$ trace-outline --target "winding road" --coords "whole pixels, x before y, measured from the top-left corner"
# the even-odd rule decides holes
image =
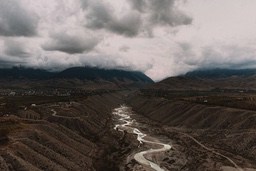
[[[56,116],[57,112],[53,109],[51,109],[52,115],[52,116]]]
[[[121,121],[122,123],[120,124],[116,124],[114,128],[116,130],[122,131],[126,131],[137,135],[137,140],[138,140],[140,144],[147,143],[147,144],[156,145],[160,147],[160,148],[155,149],[151,149],[137,153],[134,155],[134,159],[139,163],[142,165],[150,167],[155,170],[158,171],[164,171],[164,169],[162,168],[157,164],[145,158],[146,153],[147,154],[158,153],[167,151],[171,149],[171,145],[157,142],[146,140],[145,141],[145,137],[147,137],[147,134],[142,133],[139,129],[131,125],[137,121],[133,119],[130,116],[131,112],[130,108],[124,105],[122,105],[118,108],[114,109],[113,114],[118,116],[119,118],[119,122]]]
[[[74,119],[80,119],[80,117],[64,116],[58,115],[57,116],[57,112],[53,109],[51,109],[52,115],[52,116],[60,118],[67,118],[71,119],[69,118]]]

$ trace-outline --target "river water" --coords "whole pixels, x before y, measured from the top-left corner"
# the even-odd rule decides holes
[[[119,122],[115,125],[114,129],[120,131],[127,131],[128,133],[132,133],[136,135],[137,135],[137,139],[140,144],[146,143],[155,146],[160,147],[158,148],[153,148],[143,151],[139,152],[134,155],[134,159],[140,164],[151,168],[157,171],[164,171],[164,169],[162,168],[157,164],[145,158],[145,155],[149,154],[165,152],[171,149],[171,145],[162,143],[160,142],[150,141],[145,139],[148,135],[139,130],[140,129],[135,126],[139,124],[135,119],[131,118],[132,112],[131,108],[125,105],[121,105],[121,106],[113,110],[113,114],[117,116]]]

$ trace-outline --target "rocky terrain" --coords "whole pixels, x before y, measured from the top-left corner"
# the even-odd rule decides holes
[[[251,82],[243,81],[249,77],[252,78],[255,76],[230,76],[218,78],[212,78],[192,75],[194,77],[186,76],[174,78],[169,78],[163,81],[143,89],[139,92],[130,96],[127,102],[133,109],[137,113],[149,119],[147,123],[151,125],[151,134],[165,137],[164,140],[172,142],[173,150],[158,162],[170,170],[176,169],[179,170],[256,170],[256,148],[255,144],[256,140],[256,134],[255,119],[256,113],[255,106],[256,102],[255,98],[254,87],[250,87]],[[227,82],[233,83],[232,80],[238,80],[232,85]],[[247,85],[244,89],[242,85]],[[233,89],[228,89],[229,85]],[[201,83],[197,80],[203,80]],[[219,80],[227,80],[223,82]]]
[[[97,95],[70,102],[59,102],[40,105],[25,111],[21,109],[18,116],[12,115],[1,118],[0,130],[1,130],[0,170],[118,170],[118,165],[121,160],[129,151],[134,145],[126,142],[134,137],[127,136],[122,138],[121,134],[113,130],[113,125],[111,121],[111,110],[122,102],[122,93],[114,93],[116,94]]]
[[[89,170],[119,170],[119,166],[128,154],[137,145],[137,141],[133,141],[134,136],[129,134],[125,135],[113,129],[112,114],[112,109],[118,106],[124,102],[124,98],[127,89],[131,89],[153,82],[150,78],[139,72],[82,67],[77,67],[58,72],[52,72],[43,70],[28,68],[22,68],[0,69],[0,87],[1,91],[0,102],[0,170]]]
[[[167,79],[155,84],[148,85],[141,89],[136,90],[122,87],[111,89],[89,91],[84,89],[73,94],[65,96],[60,95],[44,96],[31,95],[27,96],[4,96],[0,98],[0,111],[2,115],[0,119],[0,170],[87,170],[112,171],[119,170],[123,171],[182,170],[187,171],[192,170],[203,171],[207,170],[238,171],[256,171],[256,165],[256,125],[256,95],[254,91],[253,82],[243,82],[254,77],[252,73],[235,76],[233,72],[217,78],[214,74],[210,77],[202,73]],[[228,85],[228,80],[236,80],[233,85]],[[202,85],[198,80],[204,80]]]

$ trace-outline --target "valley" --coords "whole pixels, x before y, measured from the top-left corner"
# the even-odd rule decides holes
[[[142,170],[144,169],[139,169],[139,167],[147,169],[151,169],[159,171],[165,171],[156,163],[160,162],[157,160],[160,158],[155,158],[156,155],[153,154],[155,154],[160,155],[157,153],[163,153],[170,150],[171,149],[171,145],[162,143],[157,139],[149,136],[149,135],[142,133],[139,129],[142,125],[139,123],[135,121],[137,120],[130,118],[135,114],[131,113],[134,112],[129,107],[125,105],[122,105],[118,108],[114,109],[113,113],[116,117],[120,117],[117,119],[123,124],[116,124],[114,128],[116,130],[123,132],[124,134],[128,133],[131,134],[135,134],[137,137],[138,144],[138,148],[141,148],[142,146],[146,146],[147,148],[152,147],[148,150],[142,151],[135,154],[133,158],[138,162],[139,166],[136,166],[137,170]],[[136,170],[134,168],[135,166],[132,166],[134,167],[129,169],[134,170]],[[151,159],[146,159],[149,158]]]
[[[207,170],[220,171],[256,171],[256,165],[256,126],[256,106],[256,96],[253,89],[238,87],[234,89],[218,88],[213,84],[211,89],[206,88],[202,90],[194,85],[196,89],[186,89],[187,82],[183,83],[185,90],[177,90],[174,86],[176,82],[168,83],[164,80],[165,85],[172,85],[162,90],[162,82],[153,84],[146,84],[142,87],[127,87],[126,80],[123,87],[112,87],[108,89],[93,89],[94,82],[87,88],[66,88],[71,94],[59,94],[60,87],[56,87],[53,94],[48,95],[36,94],[2,94],[0,99],[1,105],[0,110],[1,114],[0,123],[0,170],[14,171],[19,170],[53,170],[124,171],[163,171],[181,170],[188,171],[192,170],[203,171]],[[31,93],[29,89],[18,88]],[[118,85],[122,84],[122,80]]]
[[[256,171],[256,19],[256,0],[101,0],[0,0],[0,171]]]
[[[133,110],[147,118],[154,121],[158,128],[155,134],[158,135],[167,136],[172,142],[173,148],[184,154],[180,154],[177,156],[184,156],[186,160],[183,164],[179,165],[179,169],[190,170],[226,170],[228,168],[232,170],[255,170],[255,152],[254,148],[255,136],[255,129],[252,118],[255,116],[255,112],[251,110],[238,109],[240,106],[233,108],[224,105],[220,106],[206,103],[197,103],[193,101],[189,101],[183,97],[170,98],[151,96],[142,92],[133,97],[129,101],[130,105],[133,106]],[[175,165],[176,160],[172,160],[169,170]]]
[[[97,95],[69,102],[60,102],[56,101],[55,103],[50,102],[32,107],[28,107],[26,110],[22,109],[18,110],[17,115],[10,115],[1,117],[1,148],[0,152],[1,156],[1,170],[118,170],[117,165],[120,161],[118,158],[128,153],[129,149],[134,145],[127,143],[129,137],[125,139],[119,140],[121,136],[113,130],[110,115],[111,110],[120,103],[122,103],[122,93]]]

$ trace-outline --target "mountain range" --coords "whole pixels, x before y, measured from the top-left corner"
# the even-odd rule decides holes
[[[129,80],[133,81],[138,82],[152,83],[153,81],[143,73],[134,71],[128,71],[113,69],[105,69],[86,67],[77,67],[69,68],[65,70],[57,72],[51,72],[46,70],[40,69],[26,68],[16,67],[12,67],[14,68],[6,69],[0,69],[0,79],[32,79],[36,80],[57,79],[75,79],[88,80],[92,81],[97,80],[120,81]]]
[[[6,69],[0,69],[0,87],[5,88],[26,88],[47,87],[72,88],[97,88],[109,89],[124,87],[140,87],[146,84],[154,83],[151,79],[143,73],[135,71],[128,71],[113,69],[104,69],[88,67],[75,67],[66,69],[62,71],[57,71],[53,72],[41,69],[17,67]]]

